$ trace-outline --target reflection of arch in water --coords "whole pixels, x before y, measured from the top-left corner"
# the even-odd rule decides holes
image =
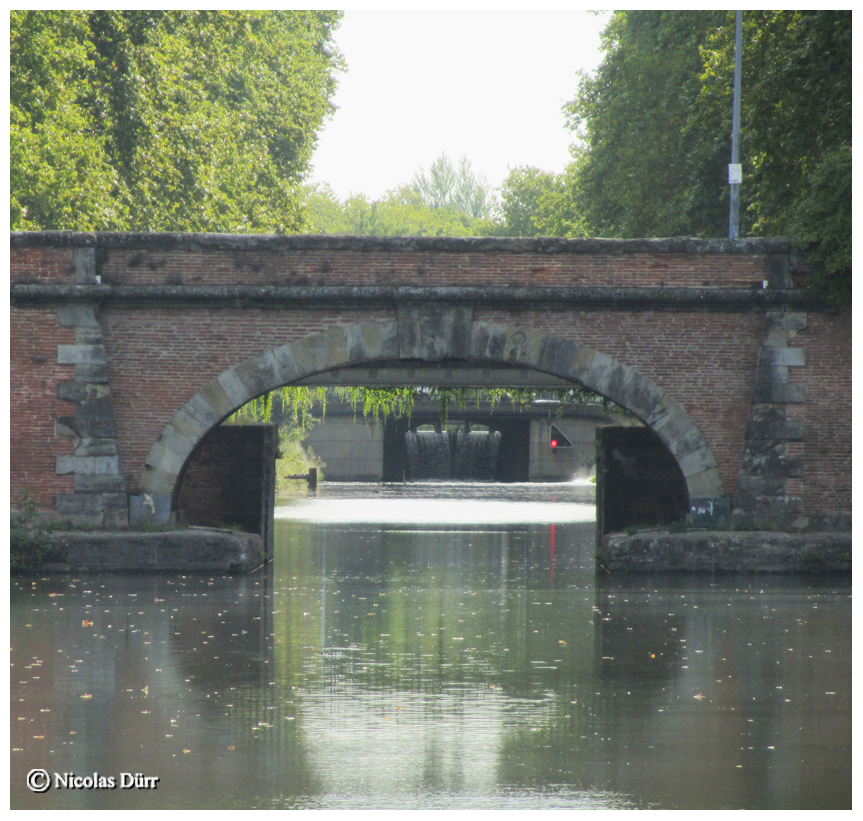
[[[184,464],[196,446],[211,429],[248,402],[266,392],[330,371],[348,366],[402,363],[443,365],[447,368],[494,366],[514,366],[530,368],[557,377],[599,393],[628,410],[654,430],[674,456],[684,476],[690,498],[717,498],[725,495],[716,460],[703,436],[682,407],[666,392],[628,366],[575,341],[518,325],[472,322],[469,310],[456,308],[437,312],[408,311],[397,320],[338,327],[268,350],[229,369],[202,387],[171,419],[145,459],[139,486],[144,493],[174,496]]]

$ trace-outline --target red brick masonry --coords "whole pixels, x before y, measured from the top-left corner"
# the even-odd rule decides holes
[[[74,492],[73,476],[56,473],[56,457],[70,456],[81,441],[57,433],[58,419],[74,415],[74,403],[58,400],[58,385],[76,379],[77,364],[58,364],[58,346],[87,344],[87,332],[58,322],[58,308],[69,303],[96,305],[116,423],[119,456],[127,492],[134,492],[145,456],[175,412],[209,380],[252,356],[333,327],[396,320],[399,305],[392,300],[327,303],[324,297],[249,301],[190,302],[182,296],[195,290],[242,287],[392,289],[490,289],[493,298],[472,297],[473,322],[493,322],[533,329],[587,346],[634,369],[680,403],[713,451],[726,492],[733,496],[741,468],[759,352],[765,343],[766,313],[792,310],[807,317],[806,327],[789,331],[784,346],[805,348],[805,365],[788,368],[788,382],[805,386],[805,401],[782,405],[789,421],[801,421],[803,440],[786,442],[784,456],[802,458],[802,474],[789,476],[785,492],[799,498],[805,515],[849,514],[851,507],[851,313],[822,306],[799,289],[805,274],[786,241],[634,240],[464,240],[440,239],[77,234],[73,233],[13,234],[10,265],[12,300],[10,331],[11,393],[11,496],[14,503],[27,488],[44,508],[52,510],[54,495]],[[505,301],[506,291],[515,288],[571,290],[564,304]],[[766,289],[796,295],[797,305],[758,302]],[[705,304],[668,305],[664,295],[705,293]],[[723,293],[743,294],[733,308],[721,303]],[[602,307],[578,301],[581,293],[606,300]],[[87,289],[92,298],[72,294],[67,285]],[[637,306],[625,295],[641,289]],[[618,307],[609,295],[613,291],[624,295]],[[174,303],[158,291],[181,294]]]

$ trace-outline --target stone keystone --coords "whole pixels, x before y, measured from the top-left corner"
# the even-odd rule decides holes
[[[508,326],[504,345],[503,360],[507,362],[529,365],[536,367],[539,363],[546,335],[542,331],[516,326]]]
[[[343,328],[337,327],[324,332],[291,343],[291,350],[296,365],[302,376],[329,370],[335,367],[344,366],[348,361],[347,339]]]
[[[400,359],[414,359],[429,362],[435,362],[450,359],[466,360],[469,354],[471,334],[472,309],[463,307],[450,307],[433,305],[423,306],[398,306],[397,312],[398,334],[398,350]]]

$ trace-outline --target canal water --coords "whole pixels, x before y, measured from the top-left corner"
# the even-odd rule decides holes
[[[11,807],[18,808],[556,809],[851,808],[851,589],[849,578],[802,579],[761,576],[597,576],[592,486],[579,484],[519,485],[428,483],[402,486],[334,484],[277,508],[275,561],[267,571],[243,577],[181,575],[16,577],[11,592]],[[45,769],[51,788],[39,794],[27,788],[28,772]],[[155,788],[122,787],[156,777]]]

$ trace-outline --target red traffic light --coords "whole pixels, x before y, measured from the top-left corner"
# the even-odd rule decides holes
[[[561,431],[555,424],[550,425],[549,444],[553,451],[560,447],[572,447],[572,443]]]

